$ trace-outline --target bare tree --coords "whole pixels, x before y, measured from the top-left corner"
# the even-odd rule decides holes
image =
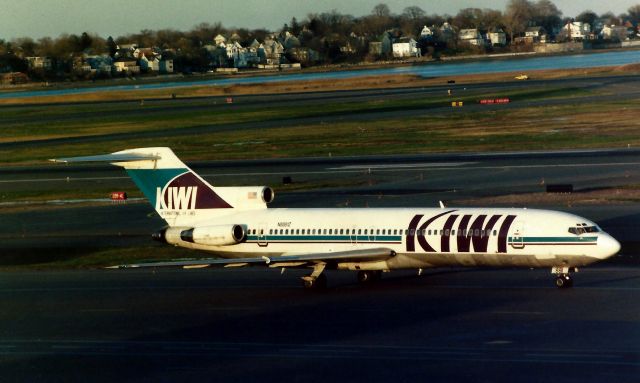
[[[630,7],[627,11],[629,17],[631,22],[637,25],[640,21],[640,4],[638,4]]]
[[[417,20],[422,19],[426,16],[426,12],[421,8],[417,6],[409,6],[404,9],[402,15],[405,18],[413,20]]]
[[[504,17],[505,26],[509,32],[511,41],[514,41],[514,36],[522,33],[526,30],[528,23],[532,16],[532,5],[530,1],[526,0],[510,0],[507,5]]]
[[[388,5],[384,3],[379,3],[373,8],[372,13],[374,16],[383,17],[390,17],[391,13],[390,9]]]
[[[537,25],[542,27],[550,34],[551,34],[562,26],[562,13],[556,6],[556,5],[549,0],[540,0],[533,4],[532,15],[533,22]]]

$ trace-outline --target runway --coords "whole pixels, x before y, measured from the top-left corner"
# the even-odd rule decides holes
[[[146,271],[131,270],[4,273],[0,275],[1,328],[0,353],[0,374],[3,382],[112,381],[306,381],[414,381],[535,382],[551,380],[570,382],[636,382],[640,372],[640,312],[636,303],[639,292],[640,267],[609,267],[595,266],[576,275],[580,282],[573,290],[555,290],[547,270],[434,270],[419,277],[407,272],[386,274],[378,285],[358,286],[351,273],[329,272],[329,290],[319,294],[299,288],[299,272],[253,269],[234,270]]]

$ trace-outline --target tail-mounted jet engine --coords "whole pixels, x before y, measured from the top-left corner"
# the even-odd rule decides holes
[[[169,227],[153,234],[152,237],[155,240],[171,244],[178,244],[181,242],[186,242],[203,245],[218,246],[224,246],[237,244],[245,240],[246,236],[245,228],[241,225],[233,224],[235,225],[220,225],[191,228],[185,227]]]

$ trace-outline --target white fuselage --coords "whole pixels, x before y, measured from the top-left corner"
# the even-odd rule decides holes
[[[599,228],[594,223],[575,215],[562,212],[530,209],[461,208],[372,208],[286,209],[280,208],[239,211],[231,209],[227,212],[216,211],[211,217],[201,216],[191,227],[204,227],[223,224],[241,225],[246,231],[246,238],[238,244],[218,246],[186,242],[179,239],[168,242],[183,247],[210,251],[224,258],[235,258],[260,255],[274,257],[285,255],[338,252],[360,249],[389,248],[397,255],[385,261],[360,262],[354,263],[336,262],[330,266],[341,269],[384,270],[446,266],[508,266],[541,267],[560,266],[571,267],[582,266],[613,256],[619,249],[619,243]]]

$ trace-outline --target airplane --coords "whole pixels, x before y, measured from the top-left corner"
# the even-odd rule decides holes
[[[364,283],[380,279],[383,272],[400,269],[421,270],[436,267],[509,267],[550,268],[559,289],[573,286],[571,274],[579,268],[610,257],[619,252],[621,244],[594,223],[579,216],[559,211],[513,208],[462,208],[446,207],[441,203],[439,208],[267,208],[276,195],[268,186],[235,187],[215,187],[190,169],[167,146],[124,150],[104,155],[55,159],[54,162],[104,162],[123,167],[168,226],[152,235],[154,240],[180,247],[211,252],[215,258],[119,265],[113,267],[174,267],[193,268],[214,266],[235,267],[258,265],[274,268],[309,268],[311,273],[302,277],[305,288],[324,288],[327,283],[325,269],[357,271],[358,281]]]

